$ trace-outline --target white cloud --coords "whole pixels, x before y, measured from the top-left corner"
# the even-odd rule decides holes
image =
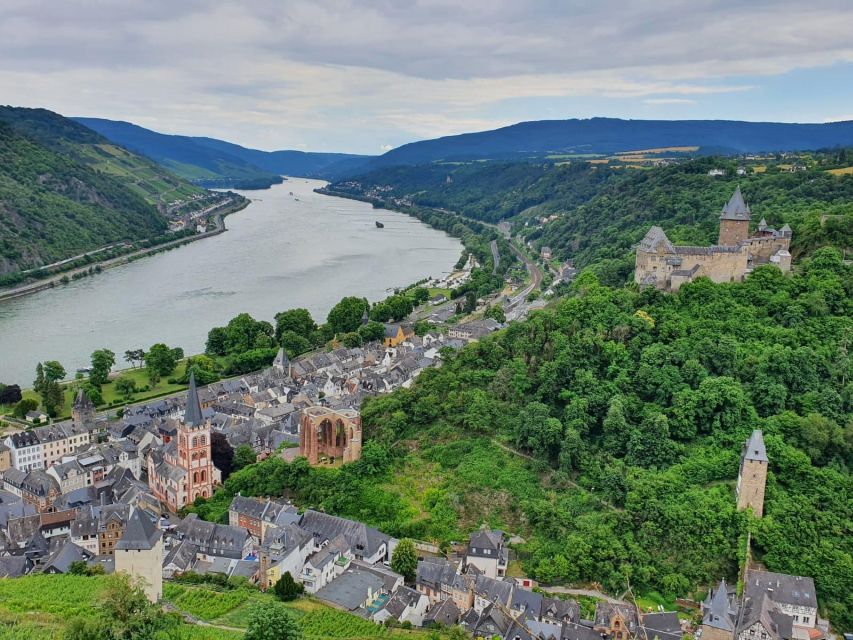
[[[684,98],[648,98],[643,100],[644,104],[655,105],[689,105],[696,104],[696,100]]]
[[[382,153],[389,151],[394,148],[394,146],[389,144],[381,144],[379,148]]]
[[[853,3],[840,0],[803,4],[794,0],[741,2],[733,0],[649,0],[626,3],[613,0],[592,4],[578,0],[514,2],[431,0],[404,2],[337,0],[255,0],[245,3],[222,0],[127,0],[121,3],[93,3],[86,0],[3,0],[4,16],[0,24],[0,94],[7,103],[49,107],[63,113],[125,119],[166,132],[217,136],[257,147],[373,151],[383,141],[393,147],[413,139],[486,129],[533,117],[572,117],[559,106],[569,99],[627,101],[664,107],[691,104],[699,96],[750,92],[762,77],[853,60],[849,26],[853,21]],[[523,103],[527,109],[509,110],[508,104]]]

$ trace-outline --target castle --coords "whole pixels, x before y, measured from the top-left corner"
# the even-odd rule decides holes
[[[214,487],[220,483],[221,473],[213,464],[211,452],[211,421],[204,419],[194,375],[191,373],[185,413],[177,428],[177,437],[157,451],[153,447],[149,452],[147,462],[149,485],[153,494],[171,510],[175,512],[200,497],[207,498],[212,496]]]
[[[721,211],[718,243],[712,247],[674,246],[659,226],[652,227],[637,247],[635,265],[635,282],[642,286],[653,286],[662,290],[675,292],[684,284],[702,276],[708,277],[715,282],[741,281],[757,265],[769,263],[776,264],[784,272],[789,271],[791,266],[790,242],[792,233],[787,223],[778,231],[769,227],[762,217],[754,234],[749,233],[751,214],[739,186]]]

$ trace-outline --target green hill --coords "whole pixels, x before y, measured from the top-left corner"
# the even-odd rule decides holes
[[[171,174],[154,163],[113,144],[89,129],[48,110],[0,107],[0,275],[29,269],[61,260],[110,244],[146,239],[162,235],[167,230],[167,220],[162,213],[170,203],[206,195],[204,191]]]
[[[773,266],[759,267],[744,283],[714,284],[703,278],[682,287],[676,295],[601,286],[592,273],[581,273],[570,295],[529,318],[444,358],[441,368],[424,370],[411,388],[365,400],[361,408],[365,442],[361,460],[335,469],[309,466],[303,457],[289,464],[276,456],[233,473],[211,500],[193,507],[204,518],[226,521],[232,495],[288,496],[300,505],[367,522],[392,535],[451,545],[485,523],[520,537],[511,567],[548,585],[600,583],[610,594],[624,593],[628,580],[637,593],[696,598],[724,575],[733,585],[751,532],[753,558],[771,570],[814,577],[821,608],[840,630],[853,624],[853,502],[853,389],[849,348],[853,327],[853,271],[833,248],[822,248],[786,276]],[[735,487],[741,448],[755,428],[763,431],[770,463],[763,519],[757,520],[736,508]]]
[[[693,159],[677,165],[639,169],[616,168],[579,161],[567,163],[437,163],[413,167],[393,167],[329,185],[332,191],[359,196],[371,193],[382,200],[407,199],[420,206],[451,210],[475,219],[495,223],[506,220],[537,246],[549,245],[559,259],[573,259],[579,267],[595,264],[611,283],[622,283],[633,268],[633,247],[652,225],[661,225],[675,243],[707,245],[717,240],[719,211],[739,183],[753,212],[754,225],[763,217],[777,229],[787,222],[793,229],[794,257],[823,245],[833,245],[847,251],[853,250],[853,175],[834,175],[825,168],[845,165],[846,152],[814,154],[809,160],[809,170],[793,173],[778,169],[761,172],[767,161],[753,161],[746,175],[736,175],[737,160],[717,157]],[[709,177],[708,170],[723,167],[728,171],[725,177]],[[543,225],[541,218],[555,217]]]

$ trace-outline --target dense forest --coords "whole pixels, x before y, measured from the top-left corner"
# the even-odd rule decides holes
[[[151,204],[119,182],[94,170],[63,153],[41,144],[35,139],[19,135],[0,119],[0,274],[33,267],[59,260],[114,242],[142,239],[161,234],[166,231],[166,221]]]
[[[704,278],[683,287],[677,295],[602,286],[591,271],[582,272],[565,300],[455,354],[447,353],[444,367],[425,371],[412,388],[366,401],[361,410],[367,438],[362,460],[340,468],[310,468],[301,458],[289,465],[276,457],[233,474],[213,499],[193,507],[205,518],[223,519],[233,493],[289,496],[301,504],[366,521],[396,535],[447,542],[462,539],[482,521],[522,536],[526,542],[516,547],[524,571],[547,584],[595,580],[613,592],[624,590],[627,580],[642,590],[655,589],[670,596],[694,593],[724,575],[735,581],[750,531],[753,556],[770,569],[814,577],[822,607],[837,625],[850,626],[853,607],[853,359],[853,272],[835,249],[820,249],[787,278],[773,266],[760,267],[745,283],[714,284]],[[753,429],[763,429],[771,462],[764,518],[757,520],[735,508],[734,489],[740,449]]]
[[[707,245],[717,241],[719,211],[739,183],[752,210],[754,225],[764,216],[770,226],[792,225],[794,236],[792,250],[795,257],[821,246],[833,245],[849,251],[853,248],[853,175],[834,175],[820,168],[794,173],[778,171],[752,172],[738,177],[736,159],[710,157],[691,160],[678,165],[640,169],[615,168],[581,161],[566,163],[452,163],[382,169],[331,186],[336,191],[363,193],[378,192],[384,199],[407,198],[417,205],[451,211],[486,222],[512,221],[525,237],[542,246],[548,244],[560,259],[574,259],[577,266],[596,265],[597,272],[604,282],[621,285],[633,269],[633,247],[653,224],[662,226],[674,243]],[[725,168],[728,177],[709,177],[709,169]],[[823,154],[826,162],[844,151]],[[543,226],[539,218],[557,216]]]

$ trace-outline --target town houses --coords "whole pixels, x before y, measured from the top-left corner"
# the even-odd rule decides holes
[[[475,638],[511,640],[680,640],[686,631],[706,640],[820,640],[822,633],[813,578],[774,573],[750,566],[744,567],[742,594],[723,579],[711,586],[695,622],[677,612],[639,609],[631,597],[601,597],[585,613],[574,598],[544,594],[533,580],[519,575],[510,534],[484,525],[471,532],[466,542],[442,552],[431,544],[418,542],[418,565],[412,582],[389,568],[399,541],[377,527],[313,509],[301,509],[280,497],[232,496],[226,523],[205,521],[196,514],[178,515],[183,507],[214,494],[222,476],[214,461],[214,447],[250,446],[259,457],[277,455],[288,461],[299,455],[310,465],[332,465],[358,461],[362,450],[361,405],[362,399],[408,385],[426,367],[441,365],[440,347],[453,347],[489,333],[497,327],[484,322],[458,328],[453,336],[406,336],[393,347],[378,343],[358,349],[337,349],[292,361],[281,350],[268,370],[199,387],[191,374],[187,394],[127,408],[120,420],[99,420],[84,394],[77,394],[72,420],[38,427],[3,438],[8,465],[0,474],[0,577],[18,577],[33,573],[66,573],[78,562],[140,577],[152,602],[162,598],[164,582],[192,572],[244,579],[265,591],[288,575],[319,601],[381,624],[405,624],[417,627],[458,626]],[[762,431],[755,430],[744,443],[732,501],[754,518],[763,516],[769,457]]]

